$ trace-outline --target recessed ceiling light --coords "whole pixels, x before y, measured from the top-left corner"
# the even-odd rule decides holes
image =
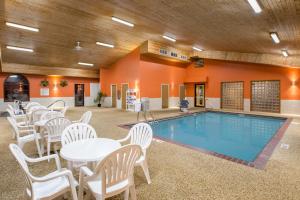
[[[289,55],[287,50],[282,50],[282,53],[284,57],[288,57]]]
[[[280,44],[280,40],[277,33],[275,32],[271,32],[270,35],[273,41],[278,44],[279,42]]]
[[[79,65],[90,66],[94,66],[94,64],[90,63],[78,62]]]
[[[114,45],[100,42],[96,42],[97,45],[103,46],[111,48],[114,48]]]
[[[175,40],[174,38],[164,35],[162,37],[173,42],[176,42],[176,38]]]
[[[11,46],[6,46],[7,49],[15,50],[19,51],[32,52],[33,52],[33,49],[19,47]]]
[[[194,50],[199,51],[204,51],[202,49],[195,47],[193,47]]]
[[[252,8],[255,12],[256,13],[260,13],[262,10],[258,2],[256,1],[258,0],[248,0],[248,2]]]
[[[123,24],[131,27],[135,27],[133,26],[135,25],[127,21],[114,17],[112,17],[112,20]]]
[[[39,29],[37,28],[35,28],[27,26],[22,25],[9,22],[6,22],[6,25],[12,27],[21,29],[35,32],[39,32]]]

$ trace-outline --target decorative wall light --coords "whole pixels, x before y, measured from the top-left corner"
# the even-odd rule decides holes
[[[298,81],[295,80],[291,81],[291,85],[294,86],[298,85],[297,84],[297,82]]]
[[[53,90],[55,90],[55,91],[58,89],[56,81],[53,85],[54,85]]]

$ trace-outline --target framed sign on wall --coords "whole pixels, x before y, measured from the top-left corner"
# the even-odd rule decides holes
[[[49,96],[49,88],[41,88],[40,91],[40,95],[43,96]]]

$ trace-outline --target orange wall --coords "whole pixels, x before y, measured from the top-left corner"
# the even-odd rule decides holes
[[[100,70],[100,74],[101,90],[109,96],[111,96],[111,84],[117,84],[118,90],[120,90],[122,82],[123,83],[129,83],[129,87],[131,88],[138,87],[139,81],[139,66],[140,54],[139,49],[136,49],[118,61],[114,64],[108,69],[102,68]]]
[[[140,91],[141,97],[158,98],[162,97],[161,96],[161,84],[169,84],[169,96],[172,97],[179,96],[179,85],[184,83],[185,75],[185,68],[180,67],[172,65],[168,65],[160,63],[148,61],[140,61]]]
[[[245,98],[250,98],[250,80],[280,80],[281,84],[281,99],[292,100],[300,100],[300,69],[279,67],[276,66],[257,64],[225,61],[205,59],[204,67],[200,68],[196,68],[192,65],[185,67],[179,66],[153,58],[142,56],[140,56],[139,49],[136,49],[113,65],[109,68],[100,70],[100,75],[101,89],[110,97],[110,84],[118,84],[118,89],[120,89],[122,83],[129,83],[131,88],[139,88],[140,97],[160,98],[161,94],[161,84],[170,84],[170,96],[178,96],[179,92],[179,85],[185,83],[187,86],[187,96],[194,96],[194,82],[206,82],[206,97],[219,98],[220,96],[220,85],[222,81],[244,81]],[[296,85],[292,86],[292,81],[296,81]]]
[[[207,77],[208,79],[206,87],[206,97],[220,97],[220,83],[223,81],[244,81],[244,98],[250,98],[250,80],[280,80],[281,86],[281,99],[292,100],[300,100],[300,69],[279,67],[275,66],[256,64],[213,60],[205,60],[205,64],[203,68],[196,68],[192,65],[188,66],[186,70],[186,77],[185,81],[190,82],[197,82],[206,78]],[[193,87],[188,87],[188,96],[194,96]],[[296,85],[292,86],[292,81],[296,81]]]
[[[28,79],[30,86],[30,97],[33,98],[37,98],[41,97],[45,98],[50,97],[73,97],[74,95],[74,84],[85,84],[85,96],[90,96],[90,83],[93,82],[98,82],[98,80],[96,79],[90,79],[70,77],[50,76],[49,76],[27,75],[24,76]],[[41,89],[40,82],[46,78],[49,82],[49,89],[50,95],[48,96],[40,96],[40,87]],[[0,98],[4,97],[3,85],[4,81],[9,74],[2,74],[4,73],[0,74]],[[68,86],[64,87],[59,86],[60,80],[64,79],[63,80],[68,80]],[[54,84],[57,83],[57,89],[54,89]]]

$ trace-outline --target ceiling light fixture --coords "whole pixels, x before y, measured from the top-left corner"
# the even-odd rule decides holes
[[[173,42],[176,42],[176,38],[175,40],[174,38],[164,35],[162,37]]]
[[[6,22],[6,25],[12,27],[21,29],[35,32],[39,32],[39,29],[37,28],[35,28],[27,26],[22,25],[9,22]]]
[[[277,33],[275,32],[271,32],[270,35],[272,39],[276,44],[280,43],[280,40]]]
[[[114,48],[114,45],[100,42],[96,42],[96,44],[102,46],[112,48]]]
[[[256,1],[258,0],[248,0],[248,2],[252,8],[255,12],[256,13],[260,13],[262,10],[258,2]]]
[[[195,47],[193,47],[194,50],[199,51],[204,51],[202,49]]]
[[[19,47],[11,46],[6,46],[7,49],[15,50],[19,51],[32,52],[33,52],[33,49]]]
[[[94,64],[90,63],[78,62],[79,65],[90,66],[94,66]]]
[[[284,57],[288,57],[289,55],[287,50],[282,50],[282,53]]]
[[[112,20],[117,22],[120,23],[121,23],[128,26],[133,27],[134,27],[134,24],[131,23],[127,21],[120,19],[116,17],[112,17]]]

